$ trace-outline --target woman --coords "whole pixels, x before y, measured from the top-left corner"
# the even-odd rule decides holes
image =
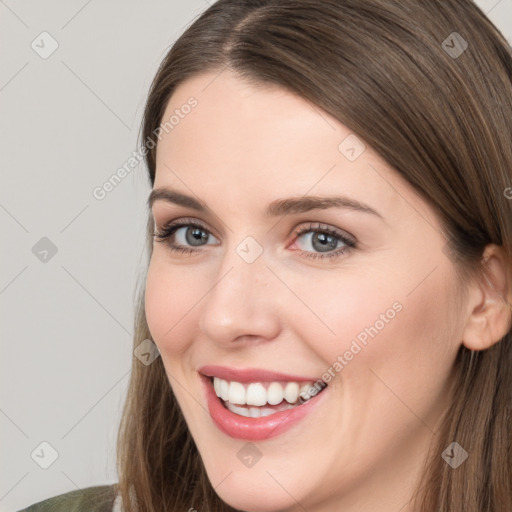
[[[145,288],[140,295],[132,376],[118,441],[119,485],[85,489],[77,510],[111,510],[115,493],[124,511],[258,511],[503,512],[512,510],[511,434],[512,344],[512,53],[505,39],[471,0],[285,0],[220,0],[199,17],[175,43],[160,67],[149,94],[143,125],[144,152],[152,188],[149,200],[148,249],[151,256]],[[84,502],[95,497],[94,508]]]

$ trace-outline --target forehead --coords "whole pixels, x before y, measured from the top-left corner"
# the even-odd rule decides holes
[[[189,174],[208,173],[210,179],[220,176],[234,179],[243,175],[246,180],[257,176],[268,179],[270,174],[273,180],[289,179],[290,175],[300,182],[304,178],[304,186],[318,173],[328,171],[340,157],[339,144],[350,134],[349,130],[327,114],[297,95],[277,86],[255,86],[239,79],[231,72],[225,71],[220,74],[212,73],[196,76],[181,84],[172,96],[163,115],[162,124],[173,118],[172,129],[163,134],[157,148],[157,177],[161,168],[172,163]],[[197,104],[192,110],[186,106],[192,98]],[[237,176],[227,176],[234,170]]]
[[[244,154],[251,157],[261,149],[281,148],[281,152],[288,148],[296,150],[299,142],[303,154],[308,147],[315,145],[315,151],[332,149],[332,141],[348,135],[350,131],[313,104],[281,87],[273,85],[254,85],[242,80],[231,72],[225,71],[220,74],[211,73],[195,76],[179,86],[170,99],[163,117],[163,122],[180,114],[180,110],[190,110],[185,106],[193,97],[198,104],[174,126],[171,135],[159,148],[163,150],[169,140],[173,140],[175,146],[183,144],[189,146],[195,143],[205,150],[212,148],[230,150],[234,156],[237,148],[244,148]],[[277,155],[259,152],[260,158],[269,160]],[[194,140],[190,139],[190,132],[194,132]],[[323,139],[325,144],[318,146]]]
[[[155,187],[172,186],[185,192],[188,187],[203,199],[207,199],[208,191],[222,192],[222,199],[232,201],[245,195],[248,201],[255,198],[269,202],[275,198],[290,195],[342,193],[370,204],[397,217],[416,212],[435,221],[429,208],[406,181],[375,152],[347,127],[317,106],[283,88],[272,85],[256,86],[240,79],[228,71],[194,76],[179,86],[169,101],[162,119],[162,124],[174,116],[173,128],[167,133],[163,133],[157,148]],[[351,147],[355,148],[357,159],[346,153]],[[184,107],[192,102],[197,106],[189,109]]]

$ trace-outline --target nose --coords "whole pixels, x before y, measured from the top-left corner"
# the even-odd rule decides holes
[[[263,254],[255,261],[251,263],[246,262],[234,250],[230,250],[216,272],[210,288],[203,301],[203,308],[200,321],[200,329],[209,339],[220,346],[233,348],[240,346],[240,341],[259,340],[271,340],[277,337],[280,329],[280,301],[284,292],[284,287],[275,276],[267,267]]]

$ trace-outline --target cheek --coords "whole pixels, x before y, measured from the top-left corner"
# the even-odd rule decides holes
[[[432,376],[439,375],[446,371],[453,358],[456,336],[450,286],[452,278],[449,267],[440,267],[416,289],[414,284],[421,281],[422,273],[410,268],[401,280],[390,270],[377,272],[379,278],[369,275],[363,276],[348,272],[341,278],[308,280],[307,286],[297,281],[294,289],[307,305],[309,310],[295,316],[303,319],[300,324],[295,323],[302,339],[307,340],[326,364],[326,369],[332,375],[344,374],[342,378],[361,383],[368,381],[373,376],[367,370],[385,367],[388,374],[399,371],[402,377],[404,371],[411,372],[411,368]]]
[[[373,338],[382,338],[393,323],[398,323],[403,313],[403,295],[391,279],[387,282],[381,278],[376,282],[375,276],[354,272],[346,271],[343,275],[326,278],[299,279],[291,286],[304,304],[297,301],[289,302],[289,307],[293,307],[294,318],[301,319],[300,323],[294,322],[300,338],[308,342],[327,364],[331,365],[345,354],[350,364],[356,359],[363,360]]]
[[[147,273],[145,297],[145,309],[148,326],[154,341],[160,350],[166,353],[177,354],[186,349],[190,338],[190,320],[194,313],[194,307],[199,302],[202,295],[194,284],[201,281],[197,279],[191,279],[186,273],[180,272],[180,268],[161,262],[161,257],[153,255]]]
[[[345,301],[345,307],[350,308],[345,323],[338,322],[338,328],[342,334],[338,346],[346,361],[342,370],[340,382],[348,384],[347,389],[353,403],[372,404],[373,412],[364,414],[375,415],[375,420],[394,425],[403,422],[416,421],[410,410],[433,426],[442,403],[439,398],[445,393],[448,378],[458,347],[454,321],[456,315],[451,302],[450,280],[452,275],[441,267],[413,291],[408,279],[402,282],[390,283],[379,292],[361,288],[352,305],[350,301]]]

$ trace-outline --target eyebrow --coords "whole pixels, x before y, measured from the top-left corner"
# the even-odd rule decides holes
[[[305,213],[316,209],[343,208],[361,212],[371,214],[383,219],[382,215],[374,209],[367,205],[351,198],[340,196],[332,196],[328,197],[316,196],[304,196],[304,197],[281,199],[276,200],[269,204],[265,212],[265,216],[270,218],[285,215]],[[204,213],[212,213],[210,209],[203,203],[191,196],[165,188],[158,188],[151,191],[147,203],[150,210],[155,202],[161,200],[189,208]]]

